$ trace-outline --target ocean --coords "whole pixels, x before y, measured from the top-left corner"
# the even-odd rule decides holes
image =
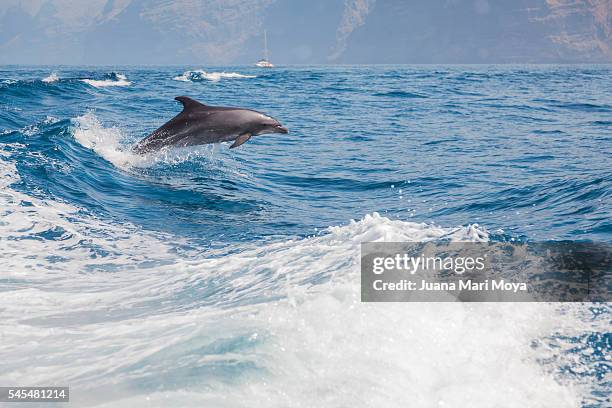
[[[516,303],[435,303],[367,304],[360,301],[359,257],[361,241],[425,241],[436,240],[522,242],[556,240],[612,242],[612,66],[590,65],[426,66],[291,66],[265,70],[248,67],[144,67],[0,66],[0,385],[67,385],[74,406],[355,407],[609,407],[612,340],[610,304]],[[211,105],[248,107],[270,114],[290,129],[290,134],[259,135],[235,150],[224,144],[169,150],[142,156],[132,154],[129,147],[181,111],[178,95],[185,95]]]

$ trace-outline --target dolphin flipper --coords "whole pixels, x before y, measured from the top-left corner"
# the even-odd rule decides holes
[[[133,153],[144,154],[150,152],[157,151],[169,146],[183,147],[206,144],[234,141],[230,148],[235,148],[245,143],[254,135],[277,133],[287,134],[288,130],[281,125],[277,120],[260,112],[248,109],[232,107],[208,106],[186,96],[178,96],[174,99],[182,104],[183,108],[181,112],[136,144],[132,149]]]
[[[249,133],[244,133],[236,138],[234,142],[230,147],[230,149],[236,148],[237,147],[243,144],[248,141],[251,137],[251,134]]]

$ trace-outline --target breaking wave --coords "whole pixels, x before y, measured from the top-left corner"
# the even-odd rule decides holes
[[[451,79],[422,68],[281,68],[252,81],[222,80],[209,87],[193,87],[192,96],[220,104],[253,105],[284,119],[294,134],[257,138],[242,150],[206,146],[140,155],[131,154],[131,145],[177,111],[171,99],[184,84],[172,80],[177,69],[126,68],[123,72],[140,87],[99,90],[81,80],[122,82],[127,77],[88,67],[62,68],[53,87],[41,81],[50,70],[3,71],[0,88],[0,262],[2,268],[0,306],[0,384],[69,384],[75,406],[241,406],[248,400],[263,406],[372,406],[551,408],[607,406],[610,307],[606,304],[460,303],[365,304],[360,301],[360,244],[364,241],[504,241],[512,239],[606,239],[611,232],[608,199],[611,182],[602,147],[609,144],[609,69],[598,68],[602,86],[593,88],[593,76],[577,68],[542,68],[546,74],[526,75],[510,67],[483,87],[480,82]],[[520,105],[504,93],[517,80],[529,87]],[[388,93],[411,81],[426,98]],[[457,91],[487,93],[487,98],[458,96]],[[270,86],[255,105],[264,77]],[[551,101],[534,101],[546,87]],[[294,91],[295,101],[287,100],[287,89]],[[488,98],[502,98],[496,106]]]
[[[375,213],[342,226],[330,227],[318,236],[256,245],[246,244],[183,258],[175,253],[176,237],[142,231],[130,223],[114,224],[87,214],[74,205],[47,198],[37,198],[10,188],[21,178],[4,150],[0,156],[0,204],[7,284],[2,297],[3,344],[11,344],[0,379],[13,383],[69,383],[75,392],[70,398],[83,404],[106,402],[112,406],[133,406],[146,395],[150,403],[182,405],[180,401],[216,406],[233,406],[233,401],[266,400],[272,407],[300,400],[307,406],[340,405],[391,406],[506,406],[575,407],[581,399],[577,389],[559,384],[551,375],[544,375],[531,342],[562,329],[567,335],[584,328],[577,318],[570,327],[560,327],[578,308],[564,309],[565,319],[559,320],[559,307],[549,304],[365,304],[360,301],[359,272],[360,243],[366,241],[426,241],[444,238],[454,241],[487,241],[487,231],[474,226],[451,228],[389,219]],[[20,356],[45,355],[54,354],[54,364],[23,366]]]
[[[117,167],[126,169],[133,166],[144,165],[150,163],[145,156],[135,154],[131,152],[131,145],[125,134],[117,127],[103,127],[94,113],[90,111],[83,115],[72,120],[74,138],[83,146],[94,151],[103,158],[112,163]]]
[[[219,81],[224,78],[255,78],[255,75],[247,75],[234,72],[208,72],[201,70],[189,70],[191,71],[186,71],[182,74],[173,78],[173,79],[177,81],[190,82],[194,82],[206,80],[215,82]]]
[[[85,83],[94,87],[99,88],[117,86],[121,87],[122,86],[127,86],[131,85],[131,82],[127,80],[126,76],[122,74],[113,72],[113,73],[106,75],[106,77],[102,79],[82,79],[81,81]]]
[[[58,75],[54,72],[51,73],[51,74],[46,77],[42,79],[42,82],[49,83],[57,82],[59,79]]]
[[[531,342],[561,329],[568,335],[585,328],[577,319],[568,327],[560,327],[578,308],[565,309],[561,321],[559,307],[549,304],[365,304],[360,301],[359,272],[360,243],[364,241],[487,240],[487,231],[473,226],[453,228],[388,219],[375,213],[342,226],[329,227],[319,236],[254,245],[233,245],[222,251],[176,256],[177,237],[146,232],[128,223],[114,224],[89,215],[69,203],[33,197],[9,188],[19,181],[18,171],[2,154],[0,162],[0,210],[4,214],[0,229],[5,245],[7,282],[2,299],[3,344],[11,344],[0,379],[12,383],[70,383],[73,402],[121,407],[137,406],[145,395],[150,404],[233,406],[235,401],[258,400],[277,406],[300,400],[307,406],[403,406],[507,406],[576,407],[581,397],[577,389],[559,384],[551,375],[544,375]],[[23,365],[21,356],[48,355],[53,354],[53,364]]]
[[[210,158],[216,148],[214,145],[198,146],[190,148],[171,148],[145,154],[137,154],[132,151],[133,143],[133,138],[125,134],[119,127],[113,126],[107,127],[103,126],[93,112],[90,111],[83,115],[72,119],[72,133],[76,141],[84,147],[92,150],[116,167],[125,170],[150,167],[162,163],[168,165],[172,165],[191,160],[197,157],[206,157]]]

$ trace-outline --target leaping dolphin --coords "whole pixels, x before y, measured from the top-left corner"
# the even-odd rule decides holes
[[[273,118],[262,113],[253,110],[231,107],[222,107],[208,106],[186,96],[179,96],[174,99],[183,104],[183,111],[132,147],[134,152],[141,154],[159,150],[167,146],[181,147],[230,141],[235,141],[229,148],[234,148],[243,144],[253,136],[274,133],[288,134],[288,130]]]

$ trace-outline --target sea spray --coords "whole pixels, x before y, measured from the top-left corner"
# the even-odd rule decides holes
[[[232,79],[243,78],[255,78],[255,75],[248,75],[232,72],[208,72],[201,70],[196,70],[192,71],[186,71],[181,75],[175,76],[173,79],[177,81],[188,82],[192,82],[206,80],[214,82],[217,82],[224,78]]]
[[[57,82],[59,79],[58,75],[54,72],[51,73],[51,74],[46,77],[42,79],[42,82],[49,83]]]
[[[97,88],[112,87],[119,87],[130,86],[131,82],[127,80],[126,75],[117,73],[112,73],[105,79],[82,79],[82,82]]]

